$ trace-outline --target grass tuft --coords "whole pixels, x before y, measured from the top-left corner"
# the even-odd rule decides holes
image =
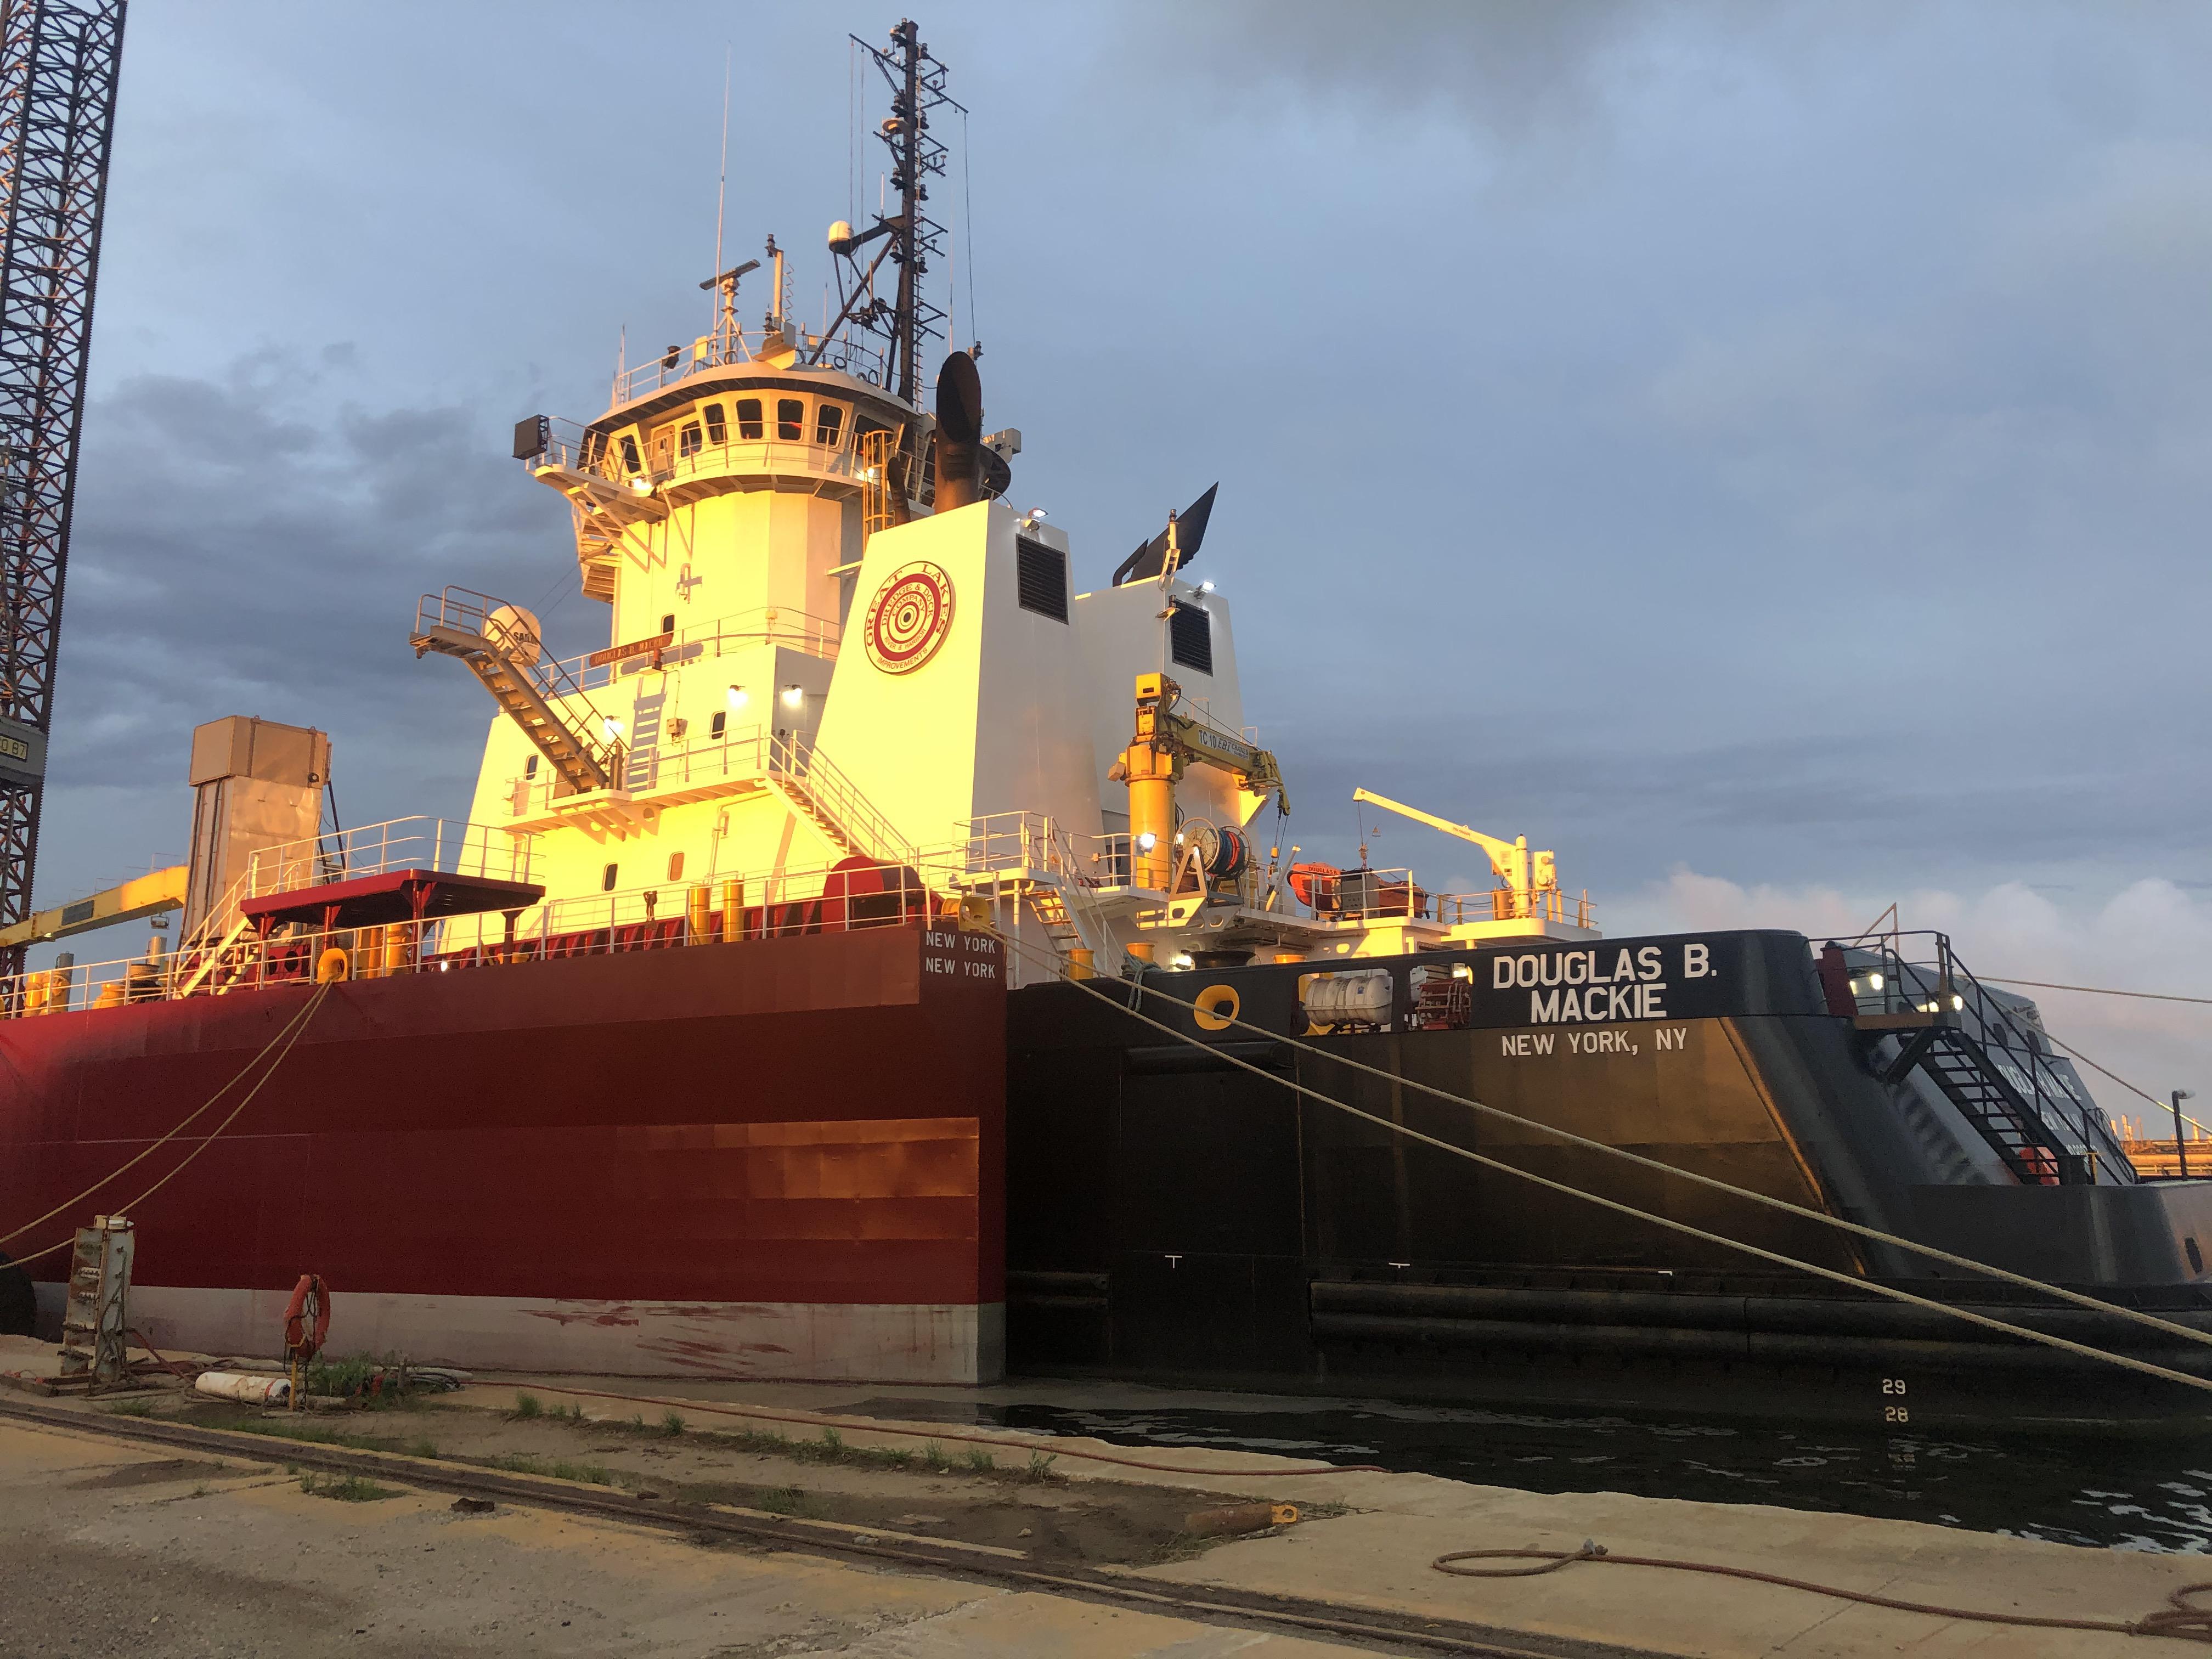
[[[349,1502],[373,1501],[398,1496],[396,1489],[381,1486],[362,1476],[350,1474],[340,1477],[325,1475],[311,1470],[300,1474],[300,1489],[305,1493]]]
[[[990,1472],[995,1468],[994,1455],[980,1448],[968,1451],[963,1455],[963,1461],[971,1471],[980,1474]]]
[[[517,1391],[514,1417],[521,1419],[538,1419],[544,1412],[543,1403],[537,1395],[526,1391]]]
[[[417,1437],[409,1442],[405,1449],[408,1455],[428,1459],[434,1459],[439,1456],[439,1449],[434,1441],[426,1437]]]
[[[848,1450],[839,1431],[834,1427],[825,1426],[821,1432],[821,1444],[825,1458],[830,1461],[841,1461]]]
[[[934,1472],[942,1472],[951,1468],[951,1462],[940,1444],[933,1440],[926,1443],[921,1451],[921,1458],[927,1468]]]
[[[611,1486],[616,1484],[614,1474],[604,1466],[594,1463],[580,1463],[556,1460],[551,1466],[550,1474],[556,1478],[574,1481]]]
[[[118,1401],[105,1406],[101,1408],[106,1414],[125,1417],[143,1418],[152,1415],[154,1402],[149,1399],[140,1398]]]
[[[758,1500],[761,1508],[773,1514],[805,1517],[817,1517],[823,1512],[821,1504],[802,1489],[795,1486],[768,1490],[761,1493]]]
[[[633,1413],[629,1420],[629,1425],[633,1431],[643,1431],[648,1427],[641,1412]]]
[[[661,1433],[670,1437],[679,1436],[685,1432],[687,1425],[684,1416],[672,1409],[666,1412],[661,1421]]]
[[[1033,1483],[1043,1483],[1053,1480],[1052,1466],[1057,1461],[1057,1455],[1031,1449],[1024,1478]]]

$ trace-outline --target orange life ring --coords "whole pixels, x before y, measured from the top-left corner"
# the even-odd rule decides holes
[[[286,1309],[284,1330],[287,1356],[311,1359],[323,1346],[328,1334],[331,1313],[329,1288],[318,1274],[301,1274]]]

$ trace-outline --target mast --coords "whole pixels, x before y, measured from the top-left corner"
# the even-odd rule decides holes
[[[851,36],[875,64],[891,91],[890,113],[877,129],[890,154],[889,185],[897,191],[897,211],[878,215],[871,228],[855,234],[848,225],[833,227],[830,247],[844,263],[838,274],[842,307],[810,361],[819,362],[830,340],[847,322],[877,334],[886,342],[880,383],[914,409],[921,406],[921,360],[926,340],[941,333],[946,313],[927,299],[922,284],[932,258],[943,252],[945,228],[927,216],[928,179],[945,175],[947,151],[930,133],[932,112],[945,107],[967,112],[945,92],[949,70],[932,56],[914,21],[903,19],[891,32],[888,51]],[[876,277],[887,258],[896,268],[896,298],[888,304],[876,295]],[[864,266],[860,250],[880,239],[884,246]]]

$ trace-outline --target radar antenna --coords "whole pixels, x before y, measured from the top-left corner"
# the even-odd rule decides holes
[[[891,33],[888,52],[851,36],[874,63],[891,89],[890,112],[877,132],[890,154],[888,184],[899,193],[896,214],[878,214],[872,228],[855,234],[848,224],[833,227],[829,247],[842,262],[836,271],[841,309],[807,361],[817,364],[847,324],[876,333],[886,342],[881,383],[910,406],[920,408],[919,358],[925,339],[939,335],[947,313],[924,298],[921,283],[931,258],[942,253],[945,228],[927,215],[927,179],[945,175],[946,148],[930,135],[930,114],[942,107],[967,112],[945,92],[948,70],[931,55],[914,21],[903,19]],[[887,302],[877,294],[877,276],[887,259],[896,270],[896,299]],[[860,250],[880,239],[884,245],[863,267]]]
[[[29,917],[95,283],[126,0],[0,0],[0,927]],[[0,975],[21,971],[23,947],[0,948]]]

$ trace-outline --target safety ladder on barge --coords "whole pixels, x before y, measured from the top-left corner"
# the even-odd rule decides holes
[[[1923,1075],[2023,1185],[2133,1184],[2139,1177],[2090,1099],[2057,1068],[2044,1038],[2026,1016],[2008,1006],[1964,969],[1945,933],[1889,934],[1825,947],[1818,965],[1830,1007],[1851,1017],[1879,1076],[1893,1089],[1907,1085],[1916,1071]],[[1927,955],[1907,957],[1906,939],[1928,940]]]

